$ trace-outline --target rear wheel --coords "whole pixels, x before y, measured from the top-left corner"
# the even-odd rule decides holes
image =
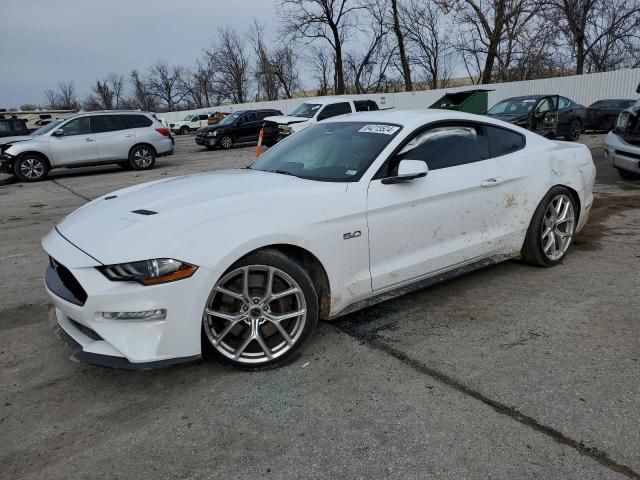
[[[565,139],[569,141],[577,141],[581,135],[583,128],[582,123],[579,119],[575,119],[571,121],[569,128],[569,132],[565,135]]]
[[[285,363],[305,343],[314,331],[318,314],[318,302],[316,290],[307,272],[296,263],[280,252],[273,250],[265,250],[248,255],[233,265],[214,287],[208,299],[203,315],[203,345],[206,352],[213,353],[215,357],[239,367],[248,368],[259,368]]]
[[[542,267],[551,267],[561,262],[571,245],[574,235],[577,222],[576,206],[571,194],[565,187],[554,187],[547,194],[536,209],[527,232],[521,254],[523,262]]]
[[[137,170],[148,170],[154,168],[156,157],[154,149],[147,145],[138,145],[133,147],[129,155],[129,164],[132,169]]]
[[[13,170],[16,177],[23,182],[34,182],[42,180],[46,177],[50,169],[48,161],[42,155],[26,153],[15,162]]]
[[[623,169],[619,168],[617,168],[619,174],[621,178],[629,180],[635,180],[640,179],[640,174]]]

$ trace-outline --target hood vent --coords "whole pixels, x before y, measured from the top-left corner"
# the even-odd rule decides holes
[[[157,214],[158,212],[153,211],[145,209],[139,209],[131,212],[131,213],[143,215],[148,216]]]

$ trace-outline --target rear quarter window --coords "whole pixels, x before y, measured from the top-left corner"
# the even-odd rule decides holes
[[[491,126],[486,126],[487,133],[492,157],[497,157],[509,154],[525,148],[526,143],[525,137],[519,133],[503,128]]]
[[[153,123],[151,119],[143,115],[127,115],[127,122],[130,128],[139,128],[150,127]]]

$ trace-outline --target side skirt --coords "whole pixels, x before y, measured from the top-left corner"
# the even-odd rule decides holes
[[[462,265],[443,272],[437,272],[429,276],[410,281],[410,282],[383,292],[377,293],[367,299],[361,300],[349,305],[339,312],[331,316],[328,320],[332,320],[355,311],[360,310],[385,301],[399,297],[408,293],[428,287],[466,274],[510,259],[518,258],[517,254],[498,254]]]

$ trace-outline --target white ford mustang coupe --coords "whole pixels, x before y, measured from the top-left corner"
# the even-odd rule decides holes
[[[340,117],[310,127],[271,148],[247,168],[179,177],[133,186],[96,199],[66,217],[42,241],[51,261],[45,277],[46,290],[54,302],[59,334],[72,346],[74,358],[94,364],[126,368],[160,366],[192,360],[207,352],[238,367],[251,368],[283,363],[302,347],[311,336],[318,319],[331,319],[379,301],[492,263],[515,257],[534,265],[549,267],[561,262],[591,209],[595,169],[590,152],[584,145],[549,140],[525,130],[493,119],[448,110],[367,112]]]

